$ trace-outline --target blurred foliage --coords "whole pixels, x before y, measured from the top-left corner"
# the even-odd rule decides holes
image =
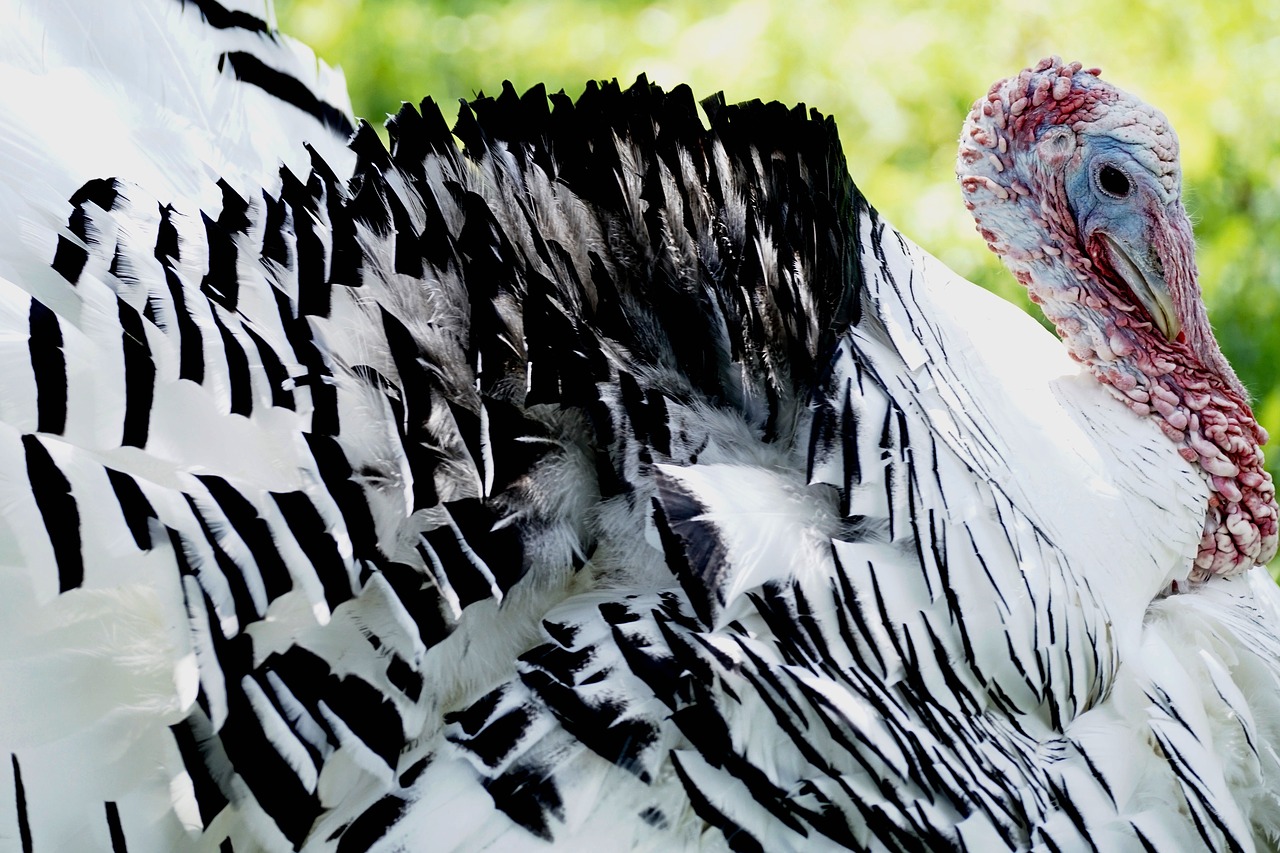
[[[757,98],[806,103],[836,117],[854,178],[871,201],[903,231],[958,272],[1024,306],[1027,298],[974,234],[953,179],[954,146],[967,108],[993,81],[1053,53],[1104,69],[1104,76],[1163,109],[1181,136],[1186,200],[1197,228],[1201,282],[1222,346],[1253,394],[1263,423],[1280,439],[1280,124],[1280,4],[1273,0],[1139,0],[1123,5],[1105,0],[934,0],[816,0],[801,4],[775,0],[511,0],[276,0],[280,26],[346,72],[356,112],[374,121],[428,94],[444,106],[483,91],[495,93],[507,78],[521,91],[538,82],[576,96],[588,79],[618,78],[625,84],[641,73],[667,88],[686,81],[700,98],[722,90],[730,101]],[[1268,456],[1273,471],[1280,471],[1280,441],[1273,441]]]

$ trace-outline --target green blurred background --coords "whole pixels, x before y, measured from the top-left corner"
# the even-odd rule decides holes
[[[723,89],[729,101],[757,98],[806,103],[836,117],[853,176],[870,200],[902,231],[965,276],[1026,307],[1028,301],[974,232],[952,175],[955,144],[967,107],[995,81],[1051,53],[1102,68],[1105,77],[1159,107],[1169,116],[1182,141],[1186,202],[1197,228],[1202,287],[1223,348],[1253,394],[1260,420],[1280,440],[1280,110],[1280,4],[1277,0],[1146,2],[986,0],[807,2],[800,0],[694,0],[690,2],[539,0],[276,0],[279,26],[346,71],[355,111],[377,125],[403,101],[430,95],[444,106],[482,91],[496,93],[505,78],[522,90],[540,81],[576,96],[588,79],[617,77],[626,84],[641,72],[667,88],[686,81],[701,98]],[[1268,453],[1272,473],[1280,472],[1280,441],[1274,439]]]

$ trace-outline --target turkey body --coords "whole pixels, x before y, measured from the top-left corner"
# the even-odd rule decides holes
[[[705,127],[689,90],[592,84],[580,98],[511,91],[464,105],[452,133],[429,100],[392,118],[390,150],[351,118],[341,80],[248,7],[158,0],[118,7],[10,8],[0,142],[0,455],[0,742],[0,837],[6,850],[1010,849],[1101,850],[1267,849],[1280,837],[1280,645],[1277,592],[1263,568],[1183,589],[1200,541],[1210,489],[1159,429],[1115,400],[1027,316],[953,275],[883,221],[850,181],[833,122],[803,108],[704,101]],[[111,106],[67,116],[57,108],[71,92],[92,93]]]

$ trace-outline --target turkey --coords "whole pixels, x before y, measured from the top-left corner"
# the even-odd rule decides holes
[[[4,1],[0,54],[0,686],[0,848],[27,851],[769,850],[1260,850],[1280,845],[1280,596],[1263,566],[1276,553],[1276,505],[1248,395],[1217,348],[1199,297],[1173,133],[1161,115],[1079,65],[1052,58],[994,85],[967,117],[957,163],[961,194],[985,238],[1056,326],[1067,348],[1018,310],[956,276],[885,222],[851,182],[833,121],[799,105],[696,103],[689,89],[592,82],[576,100],[538,88],[464,102],[452,130],[430,99],[389,119],[390,148],[352,115],[342,76],[273,28],[270,10],[249,0]]]

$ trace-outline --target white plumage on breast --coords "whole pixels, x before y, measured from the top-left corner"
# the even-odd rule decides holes
[[[267,10],[213,1],[5,8],[14,31],[0,46],[0,652],[0,845],[22,850],[1129,849],[1263,849],[1280,834],[1278,594],[1262,568],[1187,588],[1212,490],[1158,426],[1118,402],[1024,314],[958,278],[883,222],[852,185],[831,120],[775,104],[704,102],[706,128],[687,89],[592,84],[580,99],[510,91],[464,106],[452,136],[431,101],[393,118],[389,153],[366,125],[354,128],[341,78],[267,25]],[[59,110],[79,90],[116,108]]]

